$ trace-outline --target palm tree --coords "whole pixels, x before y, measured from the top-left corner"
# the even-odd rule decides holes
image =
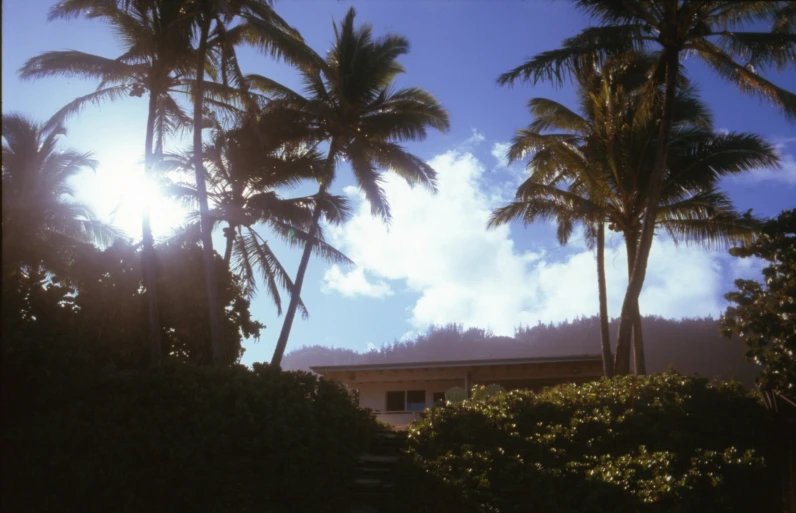
[[[281,58],[294,63],[303,63],[308,53],[299,34],[274,12],[271,0],[188,0],[185,5],[186,14],[192,21],[197,33],[197,46],[195,58],[195,82],[193,88],[193,109],[194,115],[193,138],[193,150],[197,198],[201,218],[200,222],[209,310],[211,334],[215,362],[224,362],[222,335],[220,321],[221,312],[217,297],[217,291],[213,269],[212,222],[210,218],[202,152],[203,142],[202,136],[205,88],[204,74],[209,65],[218,69],[222,78],[222,85],[241,86],[246,94],[247,85],[240,70],[235,53],[235,45],[245,43],[255,46],[275,57]],[[231,28],[231,23],[237,19],[239,23]],[[244,99],[249,103],[249,97],[245,94]]]
[[[117,230],[97,220],[90,206],[75,199],[75,191],[68,181],[86,169],[95,169],[97,162],[87,153],[80,153],[70,149],[60,151],[56,149],[58,138],[66,133],[63,125],[49,121],[42,126],[18,114],[2,115],[2,258],[4,273],[14,273],[25,267],[35,268],[42,264],[49,270],[62,270],[72,257],[77,243],[90,243],[109,244],[120,235]]]
[[[79,112],[87,105],[116,100],[128,95],[140,97],[148,91],[149,100],[144,148],[145,176],[150,181],[153,177],[158,156],[162,153],[165,139],[168,134],[190,125],[190,118],[175,100],[174,94],[184,92],[189,81],[190,65],[190,25],[184,21],[179,2],[146,0],[119,2],[112,0],[64,0],[51,10],[50,19],[67,18],[84,15],[90,18],[102,18],[114,27],[124,47],[124,53],[115,60],[72,50],[47,52],[28,60],[20,70],[20,75],[24,79],[52,76],[71,76],[101,79],[98,90],[74,100],[58,111],[51,122],[57,123]],[[148,313],[148,334],[151,350],[150,364],[154,367],[159,367],[162,357],[155,268],[155,259],[149,206],[145,204],[142,211],[142,236],[143,242],[142,261],[144,284],[147,291]]]
[[[697,56],[724,79],[738,86],[742,92],[760,97],[775,104],[791,119],[796,119],[796,95],[773,84],[758,73],[772,68],[781,70],[796,62],[796,39],[792,38],[793,18],[786,2],[765,0],[748,1],[730,0],[575,0],[576,5],[600,21],[602,25],[588,28],[566,41],[561,49],[544,52],[501,76],[498,81],[502,84],[511,84],[518,80],[533,82],[546,79],[559,83],[585,61],[595,58],[602,60],[611,55],[618,55],[659,45],[662,49],[657,63],[658,75],[665,77],[656,154],[646,190],[648,220],[640,228],[635,263],[622,308],[616,355],[626,355],[625,347],[629,346],[633,320],[632,310],[642,289],[653,236],[656,216],[667,166],[666,160],[672,132],[680,62],[682,52]],[[750,22],[773,21],[774,29],[769,32],[735,30]],[[617,358],[617,373],[626,373],[629,369],[629,360]]]
[[[580,114],[554,101],[541,98],[531,100],[530,108],[535,120],[526,130],[519,131],[507,156],[512,162],[533,154],[527,163],[532,175],[518,189],[515,202],[496,210],[491,221],[493,225],[520,218],[527,223],[540,219],[558,219],[560,240],[566,241],[572,232],[573,220],[597,225],[597,230],[591,229],[586,233],[597,238],[599,280],[602,289],[604,281],[599,227],[605,223],[624,235],[628,260],[628,278],[632,277],[641,225],[649,214],[648,199],[644,195],[650,175],[645,171],[654,166],[659,105],[644,94],[644,81],[637,72],[647,65],[635,66],[624,58],[618,63],[609,61],[601,72],[585,69],[578,72]],[[725,245],[750,239],[754,229],[754,220],[736,212],[727,196],[715,188],[720,177],[756,168],[777,165],[778,159],[774,148],[757,136],[737,133],[717,134],[710,130],[710,116],[691,89],[684,87],[678,95],[667,167],[654,225],[665,229],[674,241],[707,245]],[[636,373],[645,371],[637,298],[630,311],[634,340]],[[607,316],[602,316],[603,358],[610,355],[606,342]],[[617,363],[630,355],[620,355],[620,351],[630,352],[630,345],[617,348]],[[601,312],[606,308],[601,290]],[[616,364],[615,373],[626,373]]]
[[[308,231],[318,196],[283,199],[277,192],[278,188],[293,187],[303,180],[316,178],[313,169],[320,169],[322,162],[320,154],[314,149],[285,147],[280,141],[278,135],[258,133],[253,125],[244,123],[229,131],[217,128],[211,143],[206,145],[204,151],[208,197],[214,208],[210,212],[211,219],[216,223],[226,222],[224,233],[227,240],[224,261],[229,270],[234,263],[233,271],[245,285],[247,296],[256,292],[257,269],[280,316],[282,311],[279,289],[292,293],[294,287],[291,279],[258,229],[258,225],[266,225],[273,233],[290,246],[303,245],[309,236]],[[327,220],[335,224],[341,223],[350,214],[346,199],[338,196],[326,195],[321,206]],[[316,255],[337,263],[352,263],[347,257],[325,242],[320,231],[314,248]],[[175,183],[165,189],[173,195],[195,206],[197,194],[195,186],[185,183]],[[188,154],[166,156],[164,167],[187,171],[193,167],[193,156]],[[305,306],[300,302],[300,307],[306,316]],[[187,229],[195,232],[195,226]]]
[[[307,92],[306,98],[261,76],[248,76],[251,87],[272,95],[275,99],[264,119],[264,123],[277,123],[288,131],[295,129],[296,137],[311,142],[325,141],[329,144],[323,170],[319,178],[319,198],[325,197],[334,179],[337,160],[346,159],[351,166],[355,180],[369,202],[373,213],[387,220],[390,216],[388,202],[381,187],[381,168],[390,169],[411,184],[420,184],[434,191],[436,173],[432,168],[397,143],[406,140],[423,140],[429,127],[444,131],[449,128],[448,115],[432,95],[418,88],[394,89],[393,80],[405,70],[396,59],[408,52],[409,44],[405,38],[393,34],[374,40],[370,25],[354,26],[355,11],[352,7],[335,31],[335,41],[325,60],[317,55],[312,66],[305,66],[302,72]],[[321,209],[316,206],[307,240],[295,280],[295,286],[271,364],[279,367],[286,347],[321,216]]]

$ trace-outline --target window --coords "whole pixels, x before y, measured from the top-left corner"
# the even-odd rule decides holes
[[[405,402],[405,391],[388,391],[386,399],[386,411],[406,411]]]
[[[434,392],[433,395],[433,403],[434,405],[438,405],[445,404],[446,400],[445,399],[445,393],[443,392]]]
[[[412,390],[406,392],[406,400],[407,404],[406,411],[421,411],[425,410],[426,406],[425,401],[425,390],[419,390],[411,391]]]

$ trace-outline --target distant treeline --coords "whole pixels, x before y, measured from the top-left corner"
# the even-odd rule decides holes
[[[288,354],[284,359],[283,368],[293,370],[309,370],[310,366],[354,364],[534,357],[592,354],[596,355],[600,353],[599,320],[597,316],[581,318],[559,324],[541,324],[517,329],[513,337],[495,336],[483,329],[465,329],[455,324],[439,327],[432,327],[414,340],[384,344],[380,349],[362,353],[349,349],[333,348],[315,345],[302,347]],[[736,379],[751,387],[758,370],[754,364],[743,361],[745,346],[741,339],[726,339],[719,334],[718,320],[707,318],[675,320],[649,316],[642,319],[648,372],[655,373],[671,369],[686,375],[697,375],[708,378]],[[612,341],[616,339],[618,321],[611,322]]]

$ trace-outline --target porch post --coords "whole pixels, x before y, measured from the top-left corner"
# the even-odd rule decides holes
[[[468,398],[470,395],[470,373],[469,371],[465,371],[464,382],[464,387]]]

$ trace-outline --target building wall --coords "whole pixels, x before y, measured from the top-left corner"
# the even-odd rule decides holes
[[[359,406],[373,410],[379,420],[395,425],[403,425],[419,417],[419,412],[404,411],[396,412],[386,412],[387,391],[410,391],[423,390],[425,394],[425,407],[433,406],[433,393],[443,393],[453,387],[460,387],[466,390],[476,385],[499,384],[507,390],[522,389],[538,390],[548,386],[569,382],[579,383],[599,379],[602,374],[601,362],[597,357],[587,361],[567,362],[526,362],[505,364],[498,362],[492,364],[458,367],[454,366],[356,369],[358,368],[325,369],[321,372],[326,378],[339,381],[359,392]]]
[[[369,408],[375,412],[378,419],[389,424],[398,425],[406,424],[418,417],[418,412],[386,412],[386,399],[388,391],[425,390],[426,407],[433,406],[433,393],[438,392],[443,392],[455,386],[464,387],[464,380],[463,380],[411,381],[404,381],[384,383],[369,383],[349,384],[350,388],[358,390],[359,394],[359,405],[364,408]]]

